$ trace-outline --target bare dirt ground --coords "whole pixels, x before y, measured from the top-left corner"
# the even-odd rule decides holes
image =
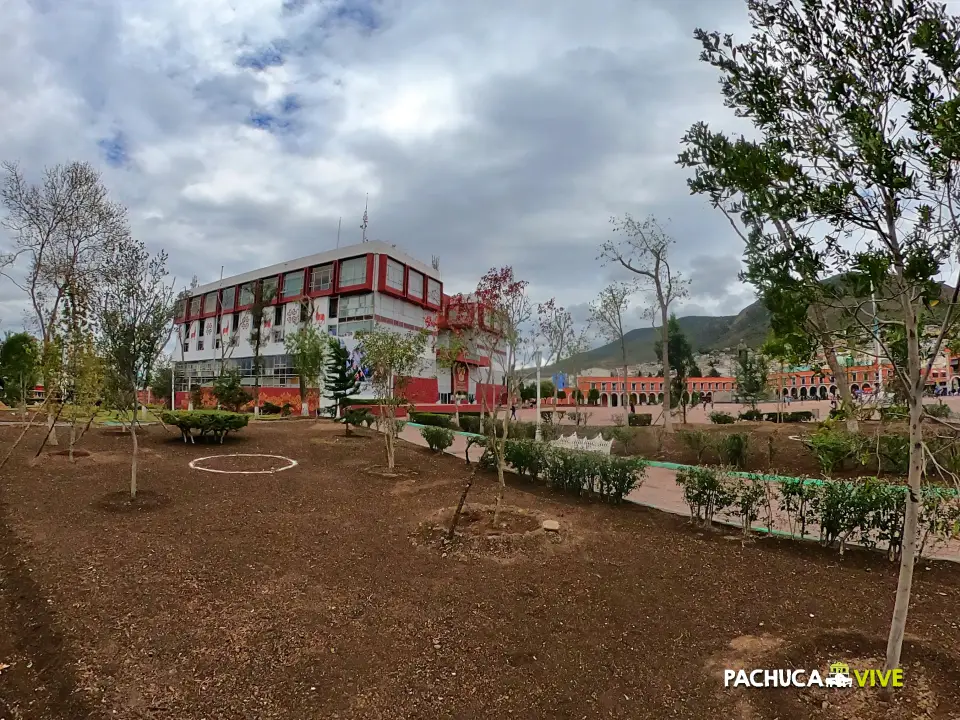
[[[0,493],[0,669],[0,718],[38,720],[97,718],[209,719],[548,718],[864,718],[952,718],[960,701],[958,676],[960,568],[932,561],[918,566],[904,658],[907,686],[887,705],[867,690],[723,690],[723,667],[820,667],[833,660],[872,662],[881,655],[894,596],[897,569],[880,557],[852,549],[846,556],[775,538],[743,544],[724,531],[695,531],[681,518],[634,506],[608,507],[555,495],[540,486],[519,482],[508,488],[503,527],[489,527],[496,486],[490,476],[478,475],[461,535],[451,547],[437,541],[468,472],[462,460],[401,444],[397,462],[416,473],[388,479],[366,470],[384,462],[381,438],[368,431],[347,441],[330,425],[276,422],[253,425],[220,446],[189,445],[153,426],[144,432],[141,488],[166,501],[134,513],[105,510],[102,499],[127,487],[129,438],[96,430],[82,443],[91,454],[73,464],[61,457],[32,462],[39,431],[3,470]],[[287,471],[250,475],[204,473],[186,467],[194,457],[239,452],[289,456],[300,463]],[[0,428],[0,454],[20,432],[14,428]],[[545,518],[559,521],[559,534],[539,528]]]

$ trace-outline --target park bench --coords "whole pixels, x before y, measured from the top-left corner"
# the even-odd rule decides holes
[[[561,449],[573,450],[583,452],[595,452],[610,456],[613,440],[605,440],[599,435],[593,439],[581,438],[575,433],[569,436],[564,436],[550,442],[551,446]]]

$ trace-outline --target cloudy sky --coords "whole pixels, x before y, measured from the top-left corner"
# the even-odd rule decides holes
[[[596,260],[598,245],[610,236],[610,215],[655,213],[676,239],[676,260],[693,285],[681,314],[735,314],[754,298],[738,281],[739,242],[720,215],[686,191],[684,170],[674,164],[681,134],[697,119],[736,129],[731,113],[722,107],[715,73],[698,59],[695,26],[742,34],[746,24],[744,0],[487,0],[478,3],[435,0],[4,0],[0,28],[0,159],[16,161],[35,179],[47,164],[87,159],[101,169],[111,192],[128,206],[133,231],[153,248],[169,251],[172,271],[184,283],[194,274],[203,282],[265,265],[333,248],[341,215],[343,244],[360,241],[364,198],[369,193],[370,238],[392,242],[425,261],[439,254],[447,291],[470,290],[483,270],[510,263],[529,282],[536,301],[552,296],[579,312],[613,274]],[[22,294],[0,278],[1,329],[22,326]]]

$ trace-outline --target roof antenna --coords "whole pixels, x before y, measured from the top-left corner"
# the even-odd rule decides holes
[[[368,204],[369,194],[366,195],[364,214],[363,215],[363,221],[361,226],[362,230],[362,242],[368,242],[366,235],[366,231],[368,226]]]
[[[434,270],[439,272],[440,268],[440,258],[436,255],[432,255],[431,260],[431,264]]]

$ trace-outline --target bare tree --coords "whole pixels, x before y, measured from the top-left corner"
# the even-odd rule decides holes
[[[267,308],[271,307],[276,294],[276,284],[268,285],[261,281],[256,289],[255,298],[250,310],[251,322],[249,337],[249,341],[253,351],[253,359],[252,370],[254,377],[254,416],[258,418],[260,414],[260,401],[259,394],[262,369],[262,348],[269,340],[270,330],[266,315]],[[263,335],[266,330],[267,336]]]
[[[63,306],[69,293],[79,296],[92,297],[117,246],[129,237],[125,207],[110,200],[98,172],[88,163],[74,162],[46,169],[39,185],[31,185],[16,164],[4,163],[2,169],[5,175],[0,182],[0,201],[6,213],[0,224],[14,236],[13,251],[0,262],[0,271],[29,296],[33,319],[40,334],[43,355],[49,355],[56,334]],[[53,412],[48,412],[49,443],[57,445]],[[12,271],[19,266],[24,268],[22,275]],[[45,388],[50,379],[44,377]]]
[[[671,268],[669,257],[674,242],[654,217],[650,216],[643,221],[638,221],[628,214],[621,220],[610,218],[615,230],[623,236],[619,241],[608,241],[602,245],[601,257],[618,264],[637,275],[642,290],[646,290],[656,300],[656,307],[651,307],[650,312],[654,318],[658,314],[661,325],[664,375],[664,430],[668,433],[672,432],[668,344],[668,324],[670,307],[674,301],[686,296],[688,281],[684,280],[679,273]]]
[[[628,372],[624,336],[625,332],[624,325],[625,316],[629,308],[631,296],[637,291],[633,284],[619,282],[611,284],[602,290],[597,298],[589,305],[590,323],[604,339],[612,343],[619,343],[621,351],[624,390],[626,390]],[[629,403],[622,403],[626,415],[629,411]]]
[[[166,265],[167,256],[163,251],[152,257],[142,242],[129,239],[118,248],[110,266],[101,292],[100,313],[101,322],[100,335],[101,352],[107,367],[106,395],[110,404],[123,414],[128,414],[132,446],[130,489],[131,500],[136,500],[138,459],[137,419],[138,389],[148,383],[151,372],[171,334],[175,299],[174,283],[168,280]]]

